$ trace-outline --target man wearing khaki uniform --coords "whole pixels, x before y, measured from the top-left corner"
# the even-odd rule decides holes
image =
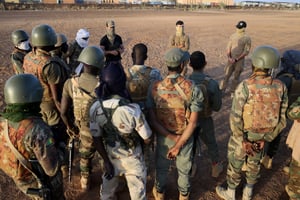
[[[231,87],[231,93],[233,93],[239,82],[239,77],[243,69],[244,64],[245,56],[247,56],[250,50],[251,46],[251,39],[245,32],[247,25],[245,21],[240,21],[236,26],[236,32],[233,34],[231,36],[227,46],[227,54],[228,60],[227,64],[225,68],[225,76],[223,80],[222,80],[220,84],[220,88],[224,94],[225,91],[232,73],[234,74]]]

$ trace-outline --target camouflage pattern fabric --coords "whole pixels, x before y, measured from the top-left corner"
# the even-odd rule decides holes
[[[14,70],[15,74],[20,74],[24,73],[23,67],[23,63],[25,55],[29,52],[26,51],[17,49],[18,48],[15,48],[10,56],[10,58],[13,70]]]
[[[25,159],[37,159],[40,164],[47,175],[50,176],[50,183],[52,187],[52,195],[53,199],[64,199],[63,188],[63,183],[61,174],[59,170],[59,159],[60,157],[55,147],[54,140],[50,129],[40,118],[29,118],[17,123],[13,123],[9,122],[8,129],[10,139],[15,148],[23,155]],[[4,126],[8,125],[1,117],[0,124],[0,161],[1,163],[0,168],[13,179],[18,188],[25,194],[28,188],[38,188],[39,186],[38,182],[34,176],[26,169],[23,166],[17,159],[11,150],[4,136]],[[28,195],[32,198],[36,198],[37,197]]]
[[[290,169],[289,178],[287,186],[289,190],[288,194],[291,199],[293,200],[300,199],[300,163],[293,159],[292,160],[290,164]]]
[[[65,60],[66,59],[68,58],[69,60],[68,64],[72,72],[72,74],[74,73],[76,68],[79,64],[81,62],[78,62],[78,58],[80,54],[83,49],[84,48],[80,47],[76,41],[77,40],[75,40],[70,43],[69,44],[68,52],[64,55],[63,55]]]
[[[164,126],[168,130],[176,134],[182,134],[187,125],[190,113],[189,106],[192,96],[192,92],[193,84],[191,81],[184,79],[181,75],[175,79],[167,78],[161,81],[154,82],[152,89],[152,95],[155,102],[156,108],[156,115],[158,119]],[[176,82],[183,91],[186,95],[188,99],[186,101],[179,93],[176,89],[174,85]]]
[[[290,119],[296,120],[300,119],[300,95],[297,100],[294,102],[292,104],[288,109],[288,110],[287,114]]]
[[[262,79],[248,79],[244,82],[248,90],[248,96],[247,101],[244,106],[243,116],[244,126],[244,131],[256,132],[261,133],[266,133],[271,132],[278,123],[279,119],[280,112],[281,100],[284,88],[282,83],[277,79],[274,80],[270,77]]]

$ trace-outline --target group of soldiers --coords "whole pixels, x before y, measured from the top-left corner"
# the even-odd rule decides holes
[[[121,177],[126,179],[131,199],[146,199],[146,184],[150,163],[150,144],[155,143],[155,179],[152,193],[156,200],[165,199],[169,167],[174,161],[178,174],[177,182],[180,200],[190,199],[191,179],[196,174],[197,166],[195,157],[200,150],[200,138],[207,147],[211,163],[211,177],[217,177],[223,172],[223,165],[219,155],[214,129],[212,113],[220,110],[230,76],[234,71],[235,75],[231,90],[232,104],[230,116],[230,125],[231,133],[228,145],[227,188],[216,186],[216,192],[222,199],[235,200],[235,191],[241,180],[242,166],[246,166],[246,184],[243,190],[243,200],[247,200],[253,198],[253,188],[259,177],[261,161],[264,155],[265,143],[273,141],[282,131],[286,124],[286,114],[295,121],[288,144],[294,150],[290,167],[290,178],[286,190],[291,199],[299,199],[299,146],[296,139],[300,115],[300,98],[294,103],[289,100],[288,95],[299,78],[293,75],[299,73],[299,62],[293,66],[294,74],[288,70],[281,73],[281,77],[292,79],[289,86],[285,80],[274,78],[272,71],[280,65],[281,57],[277,49],[270,46],[259,46],[252,52],[252,75],[240,83],[237,82],[244,66],[244,61],[251,49],[251,38],[244,33],[247,26],[246,21],[240,21],[236,26],[236,33],[231,36],[227,49],[228,63],[225,69],[225,77],[219,86],[218,82],[203,72],[207,63],[205,54],[199,50],[189,54],[190,43],[188,35],[184,31],[184,22],[180,20],[176,22],[176,33],[169,38],[169,48],[166,52],[164,58],[168,71],[167,77],[163,78],[158,69],[145,65],[148,50],[146,45],[142,43],[134,45],[131,56],[134,65],[126,69],[122,66],[121,55],[124,51],[122,38],[116,34],[114,21],[110,20],[106,22],[106,34],[100,41],[99,46],[88,46],[90,34],[86,28],[78,30],[75,40],[68,44],[66,36],[55,32],[51,26],[44,24],[34,27],[31,34],[31,43],[26,32],[19,30],[12,32],[12,39],[15,49],[11,55],[12,65],[16,74],[7,80],[4,89],[5,108],[1,115],[0,148],[1,169],[14,180],[19,189],[33,199],[65,199],[63,189],[63,177],[70,175],[68,165],[67,143],[79,137],[80,170],[81,174],[80,183],[83,191],[88,191],[90,187],[90,177],[92,170],[92,160],[97,150],[103,160],[103,170],[100,197],[103,200],[116,198],[116,193],[119,189]],[[194,70],[191,74],[187,74],[188,65]]]

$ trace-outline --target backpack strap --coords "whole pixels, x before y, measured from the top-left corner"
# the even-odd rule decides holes
[[[89,96],[92,98],[96,98],[96,97],[86,90],[84,88],[80,87],[78,80],[78,77],[75,77],[71,78],[72,85]]]
[[[188,98],[181,88],[178,84],[179,83],[175,82],[176,81],[172,79],[172,82],[174,86],[177,91],[184,99],[186,103],[188,102]]]

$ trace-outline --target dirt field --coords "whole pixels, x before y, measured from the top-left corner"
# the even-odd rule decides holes
[[[13,48],[10,39],[11,32],[17,29],[23,29],[30,33],[32,28],[36,25],[44,23],[51,25],[58,33],[64,33],[70,40],[74,39],[78,28],[88,28],[91,34],[90,45],[98,45],[100,38],[106,33],[104,28],[106,19],[114,19],[116,23],[116,32],[122,36],[125,48],[122,62],[125,68],[132,64],[130,57],[132,46],[137,43],[142,42],[148,46],[149,51],[147,65],[158,67],[165,76],[166,68],[163,61],[163,56],[167,47],[168,37],[175,32],[175,22],[180,19],[185,22],[185,31],[190,36],[192,52],[198,49],[206,53],[208,64],[206,72],[219,81],[223,76],[223,68],[226,61],[226,55],[225,48],[229,37],[235,30],[234,25],[240,20],[245,20],[248,24],[247,32],[252,37],[252,51],[257,45],[268,44],[274,46],[282,52],[287,49],[295,49],[300,50],[300,42],[299,38],[300,32],[299,24],[300,16],[300,11],[273,11],[251,10],[227,11],[215,10],[201,10],[192,12],[169,10],[107,10],[103,9],[90,11],[0,11],[0,62],[0,96],[0,106],[3,107],[3,86],[8,77],[13,74],[9,64],[9,55]],[[275,158],[272,170],[262,169],[261,178],[254,191],[254,200],[287,200],[289,196],[283,191],[288,177],[282,171],[283,166],[289,161],[290,153],[284,144],[285,136],[282,141],[280,151]],[[197,158],[199,169],[196,176],[192,181],[191,200],[214,200],[218,199],[215,193],[215,186],[222,183],[227,179],[225,171],[217,180],[210,177],[210,167],[206,147],[202,144],[202,156]],[[78,159],[74,163],[74,176],[71,184],[65,183],[67,199],[99,199],[99,187],[101,180],[101,173],[99,169],[98,159],[94,160],[95,165],[92,178],[92,189],[87,193],[80,193]],[[226,167],[227,144],[229,136],[229,127],[228,120],[231,103],[230,97],[226,96],[223,100],[223,106],[220,112],[214,114],[217,141],[219,145],[220,153]],[[27,199],[24,195],[16,189],[13,182],[0,171],[0,200]],[[176,174],[172,167],[169,179],[170,183],[167,188],[166,199],[178,199],[176,184]],[[153,174],[150,174],[148,184],[148,199],[153,199],[151,192],[153,184]],[[247,57],[246,66],[241,78],[247,77],[250,72],[250,63]],[[123,191],[118,199],[129,199],[127,193]],[[241,188],[237,189],[237,199],[241,199]]]

